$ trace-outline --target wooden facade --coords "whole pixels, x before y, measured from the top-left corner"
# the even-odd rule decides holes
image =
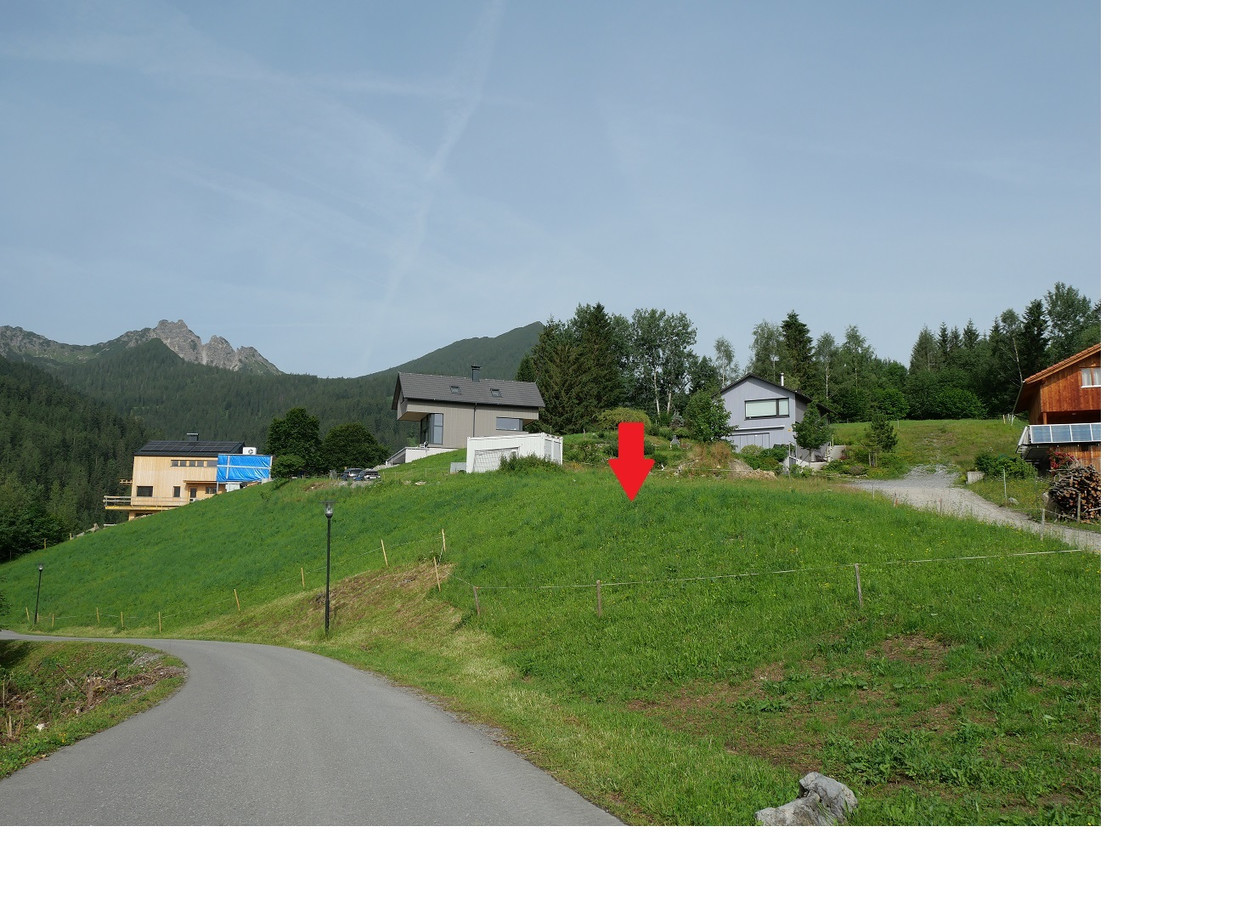
[[[1024,381],[1015,404],[1015,413],[1025,413],[1030,425],[1051,425],[1101,422],[1101,344],[1098,343],[1031,376]],[[1101,445],[1097,442],[1054,446],[1057,450],[1071,454],[1080,461],[1101,469]],[[1033,459],[1038,455],[1036,451],[1026,454]],[[1024,431],[1023,445],[1028,437]]]

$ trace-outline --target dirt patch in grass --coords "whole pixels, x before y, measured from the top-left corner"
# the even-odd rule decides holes
[[[891,661],[901,661],[914,665],[919,664],[930,667],[941,666],[951,647],[941,642],[921,634],[908,634],[887,638],[877,649],[873,648],[865,652],[868,658],[880,656]]]

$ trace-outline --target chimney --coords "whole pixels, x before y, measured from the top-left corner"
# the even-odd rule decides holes
[[[784,373],[780,372],[780,387],[784,386]]]
[[[186,435],[186,440],[189,442],[197,442],[199,438],[199,433],[193,432],[188,432]]]
[[[471,365],[471,376],[473,382],[480,382],[480,371],[481,367],[478,365]]]

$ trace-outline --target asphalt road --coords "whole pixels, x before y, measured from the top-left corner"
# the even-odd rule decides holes
[[[0,782],[0,825],[594,825],[620,822],[476,729],[458,721],[414,694],[334,660],[286,648],[236,643],[169,640],[130,641],[171,653],[185,661],[190,672],[183,690],[156,707],[26,767]],[[12,632],[0,632],[0,639],[23,639]]]

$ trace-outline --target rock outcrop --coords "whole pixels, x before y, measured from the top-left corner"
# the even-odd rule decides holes
[[[782,806],[760,810],[754,815],[761,825],[835,825],[844,823],[858,805],[855,795],[847,786],[827,776],[815,772],[811,772],[800,779],[801,794],[798,798]]]

